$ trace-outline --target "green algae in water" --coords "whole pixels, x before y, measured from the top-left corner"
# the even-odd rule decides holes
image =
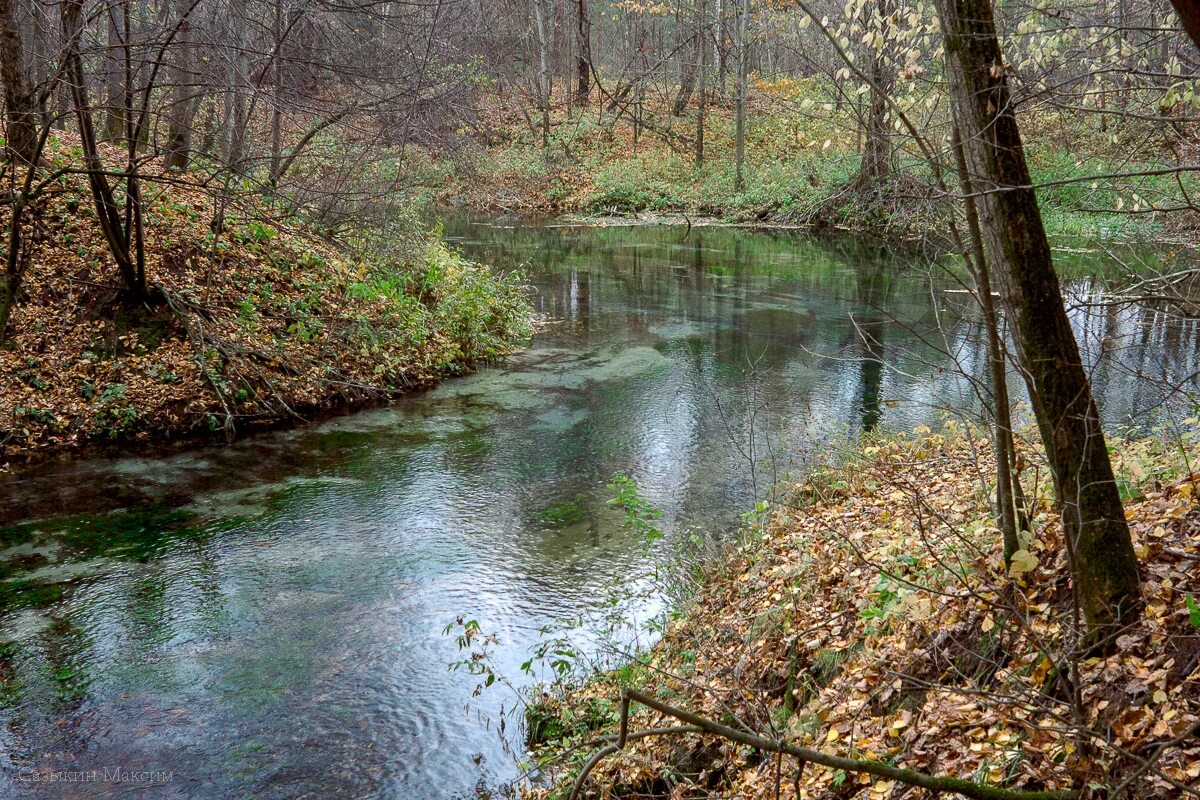
[[[26,522],[5,526],[0,526],[0,548],[7,549],[26,544],[33,540],[40,527],[38,523],[32,522]]]
[[[59,583],[48,583],[26,580],[7,580],[0,583],[0,614],[25,608],[34,609],[42,609],[60,601],[66,593],[67,585]]]
[[[66,518],[52,533],[67,549],[81,556],[121,555],[141,561],[157,554],[165,543],[178,537],[197,534],[202,530],[190,526],[194,515],[180,508],[151,507],[142,509],[99,515],[82,515]]]
[[[0,613],[25,609],[44,609],[60,601],[90,571],[85,562],[112,557],[144,562],[161,553],[165,545],[179,538],[198,535],[205,529],[192,526],[194,515],[181,509],[151,507],[151,508],[94,515],[76,515],[32,523],[24,523],[0,529],[0,541],[9,557],[0,562]],[[80,568],[66,568],[67,564],[78,564]]]
[[[478,430],[469,430],[450,435],[449,440],[452,444],[455,455],[470,455],[486,453],[491,449],[493,443],[491,439]]]
[[[534,513],[534,518],[544,525],[551,527],[563,527],[583,521],[587,516],[578,499],[566,500],[544,508]]]

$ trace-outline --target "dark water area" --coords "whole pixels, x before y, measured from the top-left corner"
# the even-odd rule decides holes
[[[497,637],[493,663],[520,686],[534,680],[519,670],[548,625],[602,607],[616,590],[629,601],[618,612],[636,623],[662,611],[661,601],[638,591],[652,586],[654,565],[695,527],[714,540],[731,536],[757,496],[872,428],[903,430],[972,414],[980,402],[968,376],[986,375],[980,326],[954,276],[921,260],[860,241],[718,229],[562,227],[450,219],[445,234],[470,256],[506,268],[525,265],[547,322],[530,348],[505,362],[390,405],[236,443],[163,455],[89,459],[47,465],[0,479],[0,798],[140,796],[158,798],[446,798],[509,781],[519,773],[520,732],[510,692],[498,686],[472,697],[479,678],[447,667],[462,656],[444,627],[461,615]],[[1072,314],[1108,423],[1149,425],[1176,412],[1196,390],[1198,325],[1146,306],[1107,307],[1098,253],[1063,256]],[[662,513],[663,538],[651,554],[623,528],[606,485],[616,472],[627,472]],[[171,773],[156,786],[105,779],[104,769]],[[29,780],[38,770],[97,771],[97,779],[38,784]]]

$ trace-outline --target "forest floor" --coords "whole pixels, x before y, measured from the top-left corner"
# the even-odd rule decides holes
[[[990,474],[988,441],[956,426],[871,440],[861,451],[791,487],[771,520],[723,561],[654,647],[622,668],[538,702],[527,715],[541,744],[533,755],[558,781],[529,791],[534,798],[566,798],[584,762],[615,735],[621,691],[627,687],[734,728],[855,759],[866,759],[999,787],[1066,789],[1118,784],[1149,764],[1130,786],[1132,798],[1179,798],[1179,785],[1200,783],[1200,559],[1200,509],[1197,505],[1199,439],[1192,419],[1187,432],[1114,443],[1114,457],[1144,578],[1142,616],[1117,637],[1114,656],[1073,656],[1069,571],[1047,478],[1029,466],[1023,478],[1033,501],[1032,530],[1006,574],[983,477]],[[587,798],[802,798],[879,800],[916,796],[901,782],[784,759],[715,736],[679,733],[638,738],[599,763],[580,796]],[[634,703],[630,732],[680,725],[679,720]]]
[[[146,187],[147,274],[151,300],[130,304],[95,217],[87,184],[80,175],[64,175],[26,212],[29,265],[0,355],[0,466],[101,444],[138,445],[170,440],[228,436],[253,427],[298,421],[326,410],[390,396],[428,383],[520,346],[530,333],[530,307],[523,283],[468,262],[433,236],[396,244],[397,261],[354,257],[296,227],[272,221],[271,209],[253,202],[229,209],[220,237],[210,227],[214,203],[211,191],[189,186],[185,175]],[[66,139],[50,144],[47,169],[67,167],[78,152]]]
[[[855,189],[861,144],[851,108],[839,108],[804,82],[756,82],[748,104],[747,160],[742,188],[736,188],[733,102],[714,98],[707,110],[704,164],[695,166],[696,101],[679,117],[669,113],[669,92],[650,96],[640,111],[645,123],[635,132],[631,110],[614,111],[595,93],[587,111],[570,111],[564,98],[556,99],[549,150],[542,150],[539,130],[520,109],[520,99],[499,95],[480,121],[487,143],[477,137],[452,157],[427,164],[431,201],[493,212],[550,215],[573,214],[630,218],[677,215],[767,226],[829,227],[871,232],[889,240],[948,239],[949,204],[935,187],[931,168],[899,138],[892,181],[880,192]],[[1166,122],[1156,129],[1092,129],[1070,114],[1047,111],[1021,117],[1028,158],[1035,183],[1070,181],[1038,190],[1044,221],[1051,236],[1123,241],[1155,241],[1190,244],[1200,241],[1200,214],[1155,212],[1150,209],[1188,206],[1187,196],[1196,189],[1185,176],[1185,193],[1173,176],[1151,176],[1122,180],[1084,179],[1089,176],[1164,167],[1164,151],[1181,163],[1192,163],[1195,147]]]

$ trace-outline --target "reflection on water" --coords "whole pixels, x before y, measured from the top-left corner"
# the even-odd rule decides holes
[[[605,483],[616,471],[628,472],[663,513],[669,535],[691,524],[727,533],[756,494],[845,437],[876,426],[902,428],[977,406],[975,390],[957,374],[986,375],[980,329],[950,276],[863,244],[720,230],[495,227],[458,221],[446,228],[469,255],[507,266],[528,263],[540,310],[554,320],[528,350],[500,366],[380,408],[288,432],[256,436],[229,447],[43,467],[0,484],[0,625],[0,796],[105,797],[124,795],[129,785],[98,782],[39,787],[19,780],[28,768],[171,770],[172,781],[141,793],[154,798],[441,798],[512,777],[517,769],[494,725],[508,696],[497,690],[471,701],[475,678],[446,668],[460,656],[442,628],[460,614],[499,636],[498,665],[515,678],[542,625],[598,605],[615,579],[629,588],[644,584],[650,561],[607,505]],[[1104,309],[1098,282],[1072,282],[1076,328],[1091,361],[1105,415],[1115,422],[1160,406],[1164,395],[1138,376],[1180,378],[1196,371],[1197,326],[1146,308]]]

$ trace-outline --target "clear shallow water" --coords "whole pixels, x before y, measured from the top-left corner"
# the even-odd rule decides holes
[[[540,228],[450,220],[446,231],[469,255],[504,266],[528,263],[539,309],[553,319],[529,349],[506,363],[384,407],[218,448],[53,465],[0,480],[0,740],[0,797],[117,797],[131,785],[104,781],[37,786],[20,780],[31,770],[171,770],[172,781],[138,795],[171,798],[443,798],[514,777],[515,726],[496,732],[500,708],[513,700],[500,688],[471,699],[477,679],[446,667],[460,656],[443,626],[461,614],[498,636],[497,666],[516,678],[543,625],[600,605],[613,585],[644,586],[653,559],[621,529],[604,485],[616,471],[629,472],[664,514],[665,549],[686,525],[727,534],[758,492],[868,426],[906,428],[976,404],[953,361],[977,376],[985,371],[979,333],[950,280],[914,261],[848,240],[830,242],[726,230]],[[1137,308],[1077,310],[1074,315],[1108,420],[1142,419],[1164,399],[1140,375],[1188,376],[1196,371],[1197,325]],[[1075,300],[1098,297],[1097,284],[1081,279],[1068,286]],[[947,334],[920,341],[939,318]],[[626,610],[633,617],[654,613],[653,602]]]

